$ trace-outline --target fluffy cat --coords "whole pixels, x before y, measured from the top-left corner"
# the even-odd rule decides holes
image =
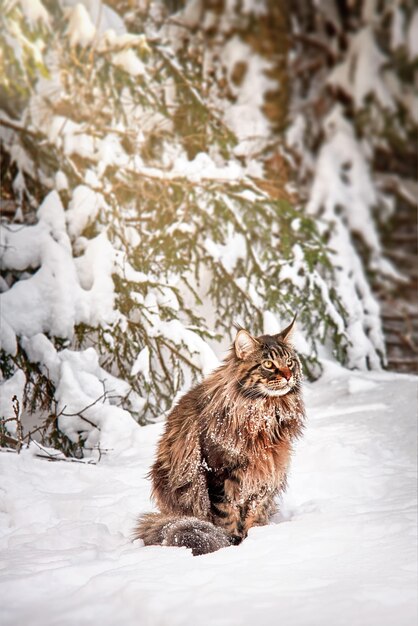
[[[267,524],[269,517],[275,512],[274,497],[286,488],[286,477],[292,450],[292,441],[301,435],[305,413],[300,388],[302,376],[301,363],[290,341],[295,320],[279,334],[254,337],[243,329],[239,329],[235,340],[227,357],[219,368],[183,396],[168,416],[165,431],[159,442],[156,460],[150,473],[153,485],[152,494],[161,512],[142,515],[135,531],[135,538],[142,538],[146,545],[187,546],[196,556],[242,541],[252,526]]]

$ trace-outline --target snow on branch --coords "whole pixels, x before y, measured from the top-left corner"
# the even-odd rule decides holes
[[[393,271],[383,258],[374,226],[373,208],[380,198],[369,171],[367,152],[344,114],[331,113],[326,122],[309,202],[305,211],[296,194],[279,181],[270,181],[276,193],[263,183],[267,155],[275,141],[276,159],[290,168],[292,156],[286,155],[265,112],[267,99],[280,87],[270,75],[275,64],[236,34],[237,18],[229,8],[218,43],[206,49],[200,32],[180,27],[182,12],[155,31],[155,16],[132,13],[124,19],[140,31],[128,33],[122,18],[105,4],[97,15],[94,2],[78,4],[65,13],[38,8],[38,18],[28,19],[26,2],[23,13],[12,8],[5,14],[6,31],[3,37],[18,80],[5,83],[13,106],[0,112],[6,122],[0,131],[8,166],[4,192],[17,210],[0,224],[1,308],[2,388],[8,401],[15,394],[24,410],[47,412],[55,407],[55,431],[76,447],[82,438],[85,451],[105,448],[121,455],[137,432],[137,424],[160,418],[179,394],[218,364],[213,350],[227,344],[235,321],[261,333],[266,319],[291,317],[298,310],[301,330],[300,347],[307,370],[313,376],[319,374],[318,346],[327,341],[340,360],[356,367],[378,367],[384,353],[378,314],[364,270],[348,233],[360,233],[371,254],[371,267],[388,276]],[[370,28],[368,46],[353,43],[356,63],[365,49],[379,70],[384,69],[372,45]],[[37,58],[25,51],[17,28],[49,54]],[[300,157],[300,172],[312,171],[313,155],[305,151]],[[264,12],[248,13],[242,19],[265,19]],[[362,84],[358,85],[358,103],[368,100]],[[299,137],[298,150],[304,149],[304,130]]]

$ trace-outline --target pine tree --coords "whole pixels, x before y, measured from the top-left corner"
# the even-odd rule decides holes
[[[291,19],[284,3],[265,2],[263,11],[251,6],[243,14],[217,5],[208,9],[193,1],[173,15],[164,3],[154,3],[148,12],[115,2],[95,14],[80,4],[65,9],[58,3],[4,5],[1,34],[4,68],[1,98],[3,203],[7,210],[1,229],[2,305],[2,352],[3,390],[17,395],[27,410],[41,409],[47,417],[43,439],[76,455],[101,440],[90,412],[82,409],[98,402],[126,408],[142,424],[167,411],[176,396],[217,362],[209,346],[232,334],[235,321],[258,333],[275,318],[288,319],[297,311],[306,342],[302,352],[308,374],[318,375],[317,345],[328,341],[341,361],[362,366],[378,366],[383,350],[381,338],[363,324],[358,345],[369,334],[366,354],[354,360],[351,342],[356,339],[350,319],[359,312],[345,301],[341,283],[347,279],[336,265],[328,225],[306,210],[291,184],[297,169],[285,146],[284,127],[288,123],[286,73],[288,43],[273,44],[271,37],[250,37],[253,31],[266,34],[271,20],[286,35]],[[262,79],[264,101],[248,100],[256,76]]]

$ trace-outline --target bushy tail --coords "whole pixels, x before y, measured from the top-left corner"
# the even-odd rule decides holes
[[[194,556],[213,552],[221,548],[231,545],[231,540],[225,531],[209,522],[193,517],[182,517],[165,515],[160,513],[149,513],[144,515],[140,518],[134,534],[134,539],[141,538],[145,545],[159,545],[183,547],[190,548]]]

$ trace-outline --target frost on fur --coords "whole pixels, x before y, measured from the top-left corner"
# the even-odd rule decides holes
[[[192,554],[196,556],[216,551],[220,549],[231,545],[231,540],[223,530],[214,526],[209,522],[192,517],[174,517],[167,516],[157,513],[150,513],[141,517],[134,534],[134,539],[142,539],[145,545],[161,545],[175,547],[186,547],[192,550]]]

